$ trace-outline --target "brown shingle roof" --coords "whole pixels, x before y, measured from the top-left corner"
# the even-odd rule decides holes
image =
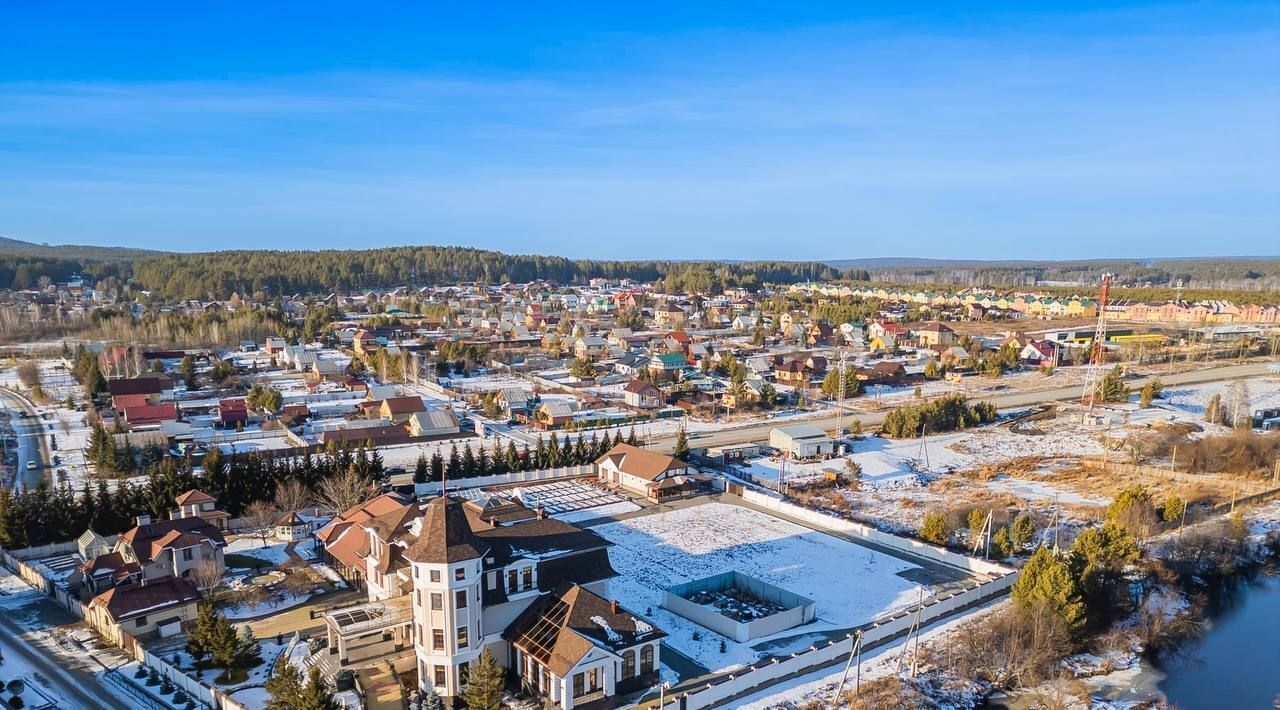
[[[218,546],[224,545],[225,541],[221,533],[216,527],[199,517],[175,519],[138,526],[121,534],[119,541],[128,544],[137,558],[145,564],[154,558],[152,553],[167,546],[171,546],[185,534],[189,534],[208,540]],[[172,536],[176,532],[180,537]],[[158,542],[162,547],[155,547]]]
[[[155,614],[199,600],[200,594],[192,584],[180,578],[166,577],[149,581],[145,585],[133,584],[122,585],[105,591],[92,599],[89,605],[104,607],[111,617],[117,622],[144,615]]]
[[[627,648],[665,638],[667,634],[640,619],[633,613],[577,585],[565,585],[552,594],[536,601],[510,625],[504,635],[511,643],[559,676],[566,676],[595,646],[616,653]]]
[[[389,413],[394,414],[405,414],[425,411],[425,406],[421,398],[416,396],[402,396],[398,397],[392,397],[382,400],[382,406],[386,408]]]
[[[417,539],[404,552],[405,557],[413,561],[437,564],[479,558],[488,551],[489,545],[475,535],[472,531],[460,500],[453,496],[443,495],[433,499],[427,504],[421,531]]]
[[[613,461],[620,470],[626,473],[643,479],[652,481],[666,471],[684,468],[687,464],[671,456],[650,451],[627,444],[618,444],[613,447],[595,463],[599,464],[608,461]]]
[[[216,499],[208,494],[196,489],[192,489],[179,495],[175,500],[178,506],[183,506],[188,504],[197,503],[216,502]]]

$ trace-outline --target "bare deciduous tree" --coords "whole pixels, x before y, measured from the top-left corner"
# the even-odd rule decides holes
[[[252,534],[260,539],[265,548],[267,539],[271,536],[275,523],[280,515],[279,511],[270,503],[266,501],[255,501],[248,506],[244,513],[245,520],[249,523]]]
[[[193,583],[208,596],[214,596],[223,583],[223,571],[222,566],[211,560],[205,560],[200,563],[191,571],[189,576]]]
[[[278,485],[275,492],[274,503],[276,508],[285,516],[291,516],[310,504],[312,500],[312,494],[300,480],[292,479]]]
[[[1239,428],[1247,425],[1251,422],[1250,395],[1247,383],[1243,380],[1233,380],[1227,388],[1225,401],[1223,405],[1223,415],[1232,428]]]
[[[336,473],[322,480],[316,492],[317,500],[337,512],[344,511],[377,495],[380,489],[377,484],[362,476],[352,468],[342,472]]]

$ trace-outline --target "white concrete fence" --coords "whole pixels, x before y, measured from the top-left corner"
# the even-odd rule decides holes
[[[700,688],[686,693],[670,694],[666,708],[680,708],[680,699],[684,696],[686,710],[699,710],[716,706],[744,694],[756,692],[789,677],[847,661],[852,650],[852,637],[815,644],[807,651],[760,661],[748,667],[716,677]],[[967,606],[1003,594],[1017,578],[1017,572],[1010,572],[1004,576],[926,600],[920,612],[922,628]],[[911,629],[916,612],[914,607],[863,625],[863,649],[876,646]]]
[[[826,530],[856,537],[915,556],[989,577],[985,580],[926,599],[920,607],[913,607],[878,619],[860,627],[864,649],[875,647],[910,629],[918,609],[922,628],[950,616],[967,607],[1006,594],[1018,577],[1018,570],[986,560],[970,557],[936,546],[883,532],[871,527],[787,502],[760,492],[745,490],[741,496],[745,501]],[[700,687],[668,695],[667,708],[679,708],[682,696],[685,710],[699,710],[720,705],[741,695],[757,692],[786,678],[846,661],[852,650],[852,630],[847,638],[817,643],[808,650],[781,657],[766,658],[744,668],[714,677]]]
[[[871,526],[841,518],[835,514],[803,507],[764,493],[747,489],[739,496],[746,502],[805,522],[820,528],[856,537],[878,545],[895,549],[911,555],[983,575],[1001,576],[1014,571],[1010,568],[991,561],[962,554],[918,540],[883,532]]]
[[[77,551],[76,541],[70,541],[8,551],[0,548],[0,562],[17,573],[19,577],[76,617],[93,623],[87,612],[87,606],[68,591],[58,586],[48,574],[48,568],[38,562],[40,558]],[[136,638],[120,629],[102,629],[97,631],[106,639],[113,642],[131,657],[169,680],[173,686],[182,690],[202,705],[220,710],[249,710],[224,693],[202,683],[148,650]]]

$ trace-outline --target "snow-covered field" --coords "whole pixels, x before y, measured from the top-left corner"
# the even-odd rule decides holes
[[[1214,382],[1201,384],[1172,386],[1165,390],[1163,400],[1173,407],[1202,418],[1206,407],[1214,395],[1219,395],[1225,407],[1230,399],[1228,392],[1232,386],[1232,382]],[[1241,380],[1248,395],[1249,411],[1280,407],[1280,376],[1246,378]]]
[[[761,655],[749,645],[727,640],[725,654],[719,651],[722,637],[660,607],[663,588],[734,569],[817,601],[817,622],[753,642],[782,641],[770,646],[773,653],[806,647],[813,642],[815,633],[856,626],[884,614],[910,606],[918,599],[917,585],[899,575],[917,566],[847,541],[785,521],[757,511],[720,503],[708,503],[595,527],[594,531],[615,543],[610,556],[620,576],[610,582],[609,593],[638,614],[647,616],[670,635],[666,643],[712,670],[730,669],[753,661]]]

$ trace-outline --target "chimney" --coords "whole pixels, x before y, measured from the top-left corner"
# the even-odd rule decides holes
[[[135,519],[135,525],[139,527],[151,524],[151,516],[147,514],[139,514]]]
[[[615,615],[619,614],[619,606],[617,601],[618,600],[614,599],[610,601],[610,605],[611,613]]]
[[[546,519],[547,515],[545,507],[540,503],[535,510],[535,514],[537,519],[542,520]]]

